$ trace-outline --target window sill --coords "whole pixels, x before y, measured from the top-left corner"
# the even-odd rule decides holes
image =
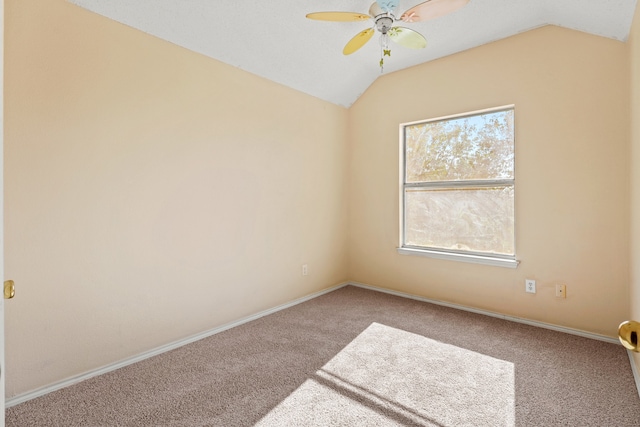
[[[404,248],[401,247],[396,249],[400,255],[414,255],[446,260],[472,263],[509,268],[516,268],[520,261],[513,259],[508,259],[486,256],[470,255],[436,251],[424,249]]]

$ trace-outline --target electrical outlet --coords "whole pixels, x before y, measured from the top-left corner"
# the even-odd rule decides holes
[[[526,279],[525,282],[525,291],[528,293],[536,293],[536,281],[531,279]]]
[[[302,274],[303,276],[307,276],[308,274],[308,266],[307,264],[303,264],[302,267]]]
[[[566,298],[566,285],[562,284],[556,284],[556,297],[561,298]]]

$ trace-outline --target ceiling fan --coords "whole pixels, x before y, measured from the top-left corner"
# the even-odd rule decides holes
[[[431,20],[455,11],[466,5],[471,0],[428,0],[409,9],[396,18],[394,11],[398,6],[399,0],[377,0],[370,6],[369,15],[355,12],[318,12],[306,14],[307,18],[315,20],[341,22],[357,22],[373,19],[374,23],[373,27],[360,32],[347,43],[343,50],[343,55],[349,55],[355,52],[365,45],[373,36],[377,29],[380,33],[381,58],[379,63],[382,73],[384,62],[384,56],[391,56],[391,50],[389,46],[389,40],[408,48],[418,49],[426,47],[427,43],[425,38],[420,33],[405,27],[392,25],[397,21],[402,21],[408,23]]]

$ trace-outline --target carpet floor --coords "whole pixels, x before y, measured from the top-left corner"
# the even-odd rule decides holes
[[[349,286],[152,358],[85,381],[7,409],[6,426],[332,426],[512,426],[640,426],[640,403],[626,350],[621,346]]]

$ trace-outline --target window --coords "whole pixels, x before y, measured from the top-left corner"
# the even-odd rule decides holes
[[[516,267],[515,252],[514,201],[515,178],[514,106],[493,109],[402,125],[402,186],[401,245],[399,252],[503,266]]]

